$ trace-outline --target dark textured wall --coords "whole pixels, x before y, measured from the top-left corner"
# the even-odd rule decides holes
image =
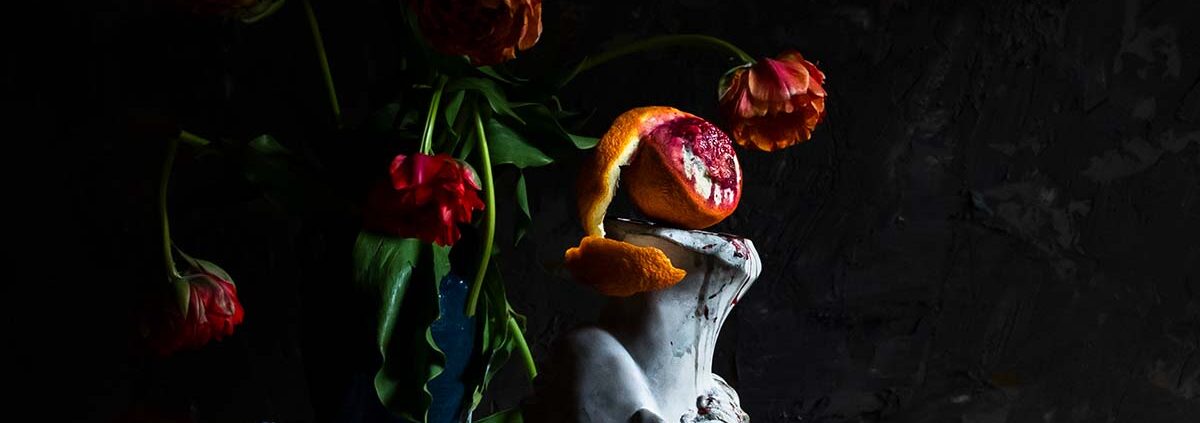
[[[1020,422],[1179,422],[1200,420],[1200,32],[1200,3],[1191,0],[815,1],[763,2],[675,0],[656,2],[546,2],[546,39],[528,58],[535,63],[549,51],[597,52],[598,45],[662,33],[704,32],[730,39],[757,56],[796,48],[828,74],[829,116],[810,142],[775,154],[741,152],[746,186],[739,211],[715,229],[754,239],[766,267],[724,328],[714,367],[736,387],[753,421]],[[255,194],[214,190],[225,173],[199,159],[181,162],[180,198],[174,201],[178,235],[196,255],[215,259],[239,279],[249,318],[236,336],[206,351],[163,362],[128,356],[106,324],[82,324],[100,347],[76,365],[89,371],[81,389],[93,421],[136,410],[169,410],[209,421],[352,419],[366,411],[339,408],[356,395],[371,359],[370,319],[349,312],[354,296],[328,284],[345,284],[353,220],[277,217]],[[170,103],[187,126],[238,138],[271,132],[287,143],[322,143],[323,101],[295,8],[247,29],[164,27],[138,6],[93,6],[80,21],[89,40],[72,60],[46,55],[87,110]],[[529,172],[535,230],[502,258],[514,308],[529,317],[534,353],[543,362],[556,335],[595,316],[602,298],[568,280],[558,261],[581,234],[572,216],[573,161]],[[73,204],[97,211],[71,223],[94,231],[95,254],[84,262],[134,278],[156,279],[153,210],[144,193],[153,191],[156,152],[137,156],[123,139],[85,148],[87,184],[74,188]],[[624,108],[652,104],[670,105],[716,119],[715,81],[730,64],[704,51],[673,49],[616,62],[582,76],[563,93],[567,103],[595,113],[589,132],[595,136]],[[318,2],[348,117],[353,121],[390,98],[387,71],[396,66],[393,47],[380,41],[394,31],[393,2]],[[484,409],[512,406],[531,389],[515,363],[498,380]],[[76,141],[107,125],[100,117],[61,131]],[[206,33],[185,43],[152,34]],[[50,91],[36,105],[46,106],[69,96]],[[609,214],[630,214],[628,204],[619,204]]]
[[[782,2],[774,5],[692,0],[622,8],[600,5],[572,7],[589,42],[608,35],[635,37],[664,32],[712,32],[760,55],[795,46],[829,76],[829,119],[810,142],[776,154],[740,153],[747,182],[740,209],[717,229],[754,239],[765,263],[762,277],[735,311],[722,334],[716,367],[738,390],[753,421],[1053,422],[1058,421],[1182,422],[1200,418],[1200,42],[1200,5],[1190,1]],[[725,67],[699,53],[671,51],[614,65],[604,71],[639,76],[633,80],[601,74],[580,79],[580,104],[596,104],[604,118],[637,103],[671,104],[714,117],[712,81]],[[518,255],[533,258],[514,270],[516,305],[531,317],[540,349],[565,328],[593,316],[595,299],[546,266],[574,240],[574,228],[568,223],[541,225]],[[547,199],[536,203],[538,222],[569,222],[569,204]],[[542,186],[541,199],[570,195],[565,186]]]

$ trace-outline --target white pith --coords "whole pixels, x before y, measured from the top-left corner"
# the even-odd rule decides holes
[[[694,154],[692,150],[685,144],[681,145],[684,176],[693,183],[693,188],[695,192],[701,195],[714,205],[720,206],[728,202],[732,202],[734,198],[735,194],[732,189],[724,187],[720,187],[709,177],[706,164],[701,158]]]

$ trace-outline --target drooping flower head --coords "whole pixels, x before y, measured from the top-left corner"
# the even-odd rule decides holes
[[[756,63],[736,68],[725,76],[719,89],[721,112],[731,126],[734,139],[740,146],[766,151],[778,150],[810,139],[813,130],[825,115],[826,92],[823,86],[826,77],[818,68],[795,51],[787,51],[775,58],[764,58]]]
[[[369,196],[364,214],[364,221],[367,229],[404,238],[415,238],[445,246],[451,245],[460,238],[459,223],[470,223],[473,211],[483,209],[484,204],[478,195],[480,183],[473,169],[468,165],[446,154],[429,155],[417,153],[410,156],[397,155],[391,164],[389,183],[379,185]]]
[[[157,304],[163,312],[150,321],[149,345],[159,354],[164,356],[183,350],[199,348],[211,342],[233,334],[236,326],[244,320],[244,310],[237,296],[237,289],[229,275],[224,270],[210,262],[184,256],[188,266],[178,279],[172,280],[174,301],[163,301]]]
[[[410,7],[424,36],[436,50],[448,55],[465,55],[477,66],[498,64],[516,57],[516,51],[530,49],[538,40],[542,31],[541,14],[541,0],[413,0]]]

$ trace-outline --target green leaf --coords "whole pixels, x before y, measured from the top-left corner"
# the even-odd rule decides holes
[[[568,133],[559,123],[550,109],[539,103],[524,103],[514,106],[514,111],[529,123],[520,129],[544,141],[543,146],[552,148],[560,146],[570,145],[572,141]]]
[[[285,155],[292,153],[282,145],[270,135],[265,134],[255,138],[248,143],[248,147],[264,155]]]
[[[515,346],[514,335],[509,329],[508,320],[514,317],[523,323],[524,317],[512,312],[506,298],[501,273],[497,264],[498,260],[493,259],[488,268],[483,285],[482,296],[476,316],[481,327],[477,341],[482,360],[473,363],[467,370],[463,377],[469,387],[474,387],[468,410],[473,411],[481,401],[486,388],[508,359]]]
[[[553,162],[551,158],[532,145],[522,136],[496,119],[489,119],[485,126],[485,130],[491,158],[493,165],[500,164],[511,164],[519,168],[536,167],[547,165]]]
[[[430,247],[432,251],[433,279],[436,287],[441,282],[450,271],[451,265],[449,255],[451,248],[450,246],[440,246],[435,244],[431,244]]]
[[[467,91],[460,91],[450,95],[444,108],[444,117],[447,123],[446,131],[442,132],[439,142],[435,144],[435,150],[452,154],[459,149],[459,145],[470,140],[469,136],[472,131],[468,130],[471,119],[471,114],[474,109],[474,101],[468,101]]]
[[[582,136],[578,135],[570,134],[570,138],[577,148],[584,150],[593,148],[599,142],[599,138],[593,137]]]
[[[516,187],[516,200],[519,208],[527,218],[531,216],[530,209],[528,204],[526,184],[524,173],[522,172],[518,179]]]
[[[474,423],[523,423],[523,418],[520,408],[513,408],[498,412],[477,421]]]
[[[466,77],[455,79],[448,83],[444,90],[450,93],[467,90],[477,91],[483,95],[494,112],[515,119],[523,124],[525,123],[520,116],[517,115],[510,106],[506,96],[499,86],[493,80],[485,78]]]
[[[492,66],[481,66],[475,69],[479,72],[490,77],[510,85],[517,85],[518,83],[527,82],[528,80],[507,74],[503,74],[496,68]]]
[[[439,316],[438,282],[433,277],[444,267],[448,269],[448,259],[444,258],[447,248],[434,248],[415,239],[403,239],[365,232],[361,232],[356,242],[353,253],[355,278],[358,285],[377,289],[381,296],[377,338],[383,362],[375,377],[374,385],[382,404],[395,414],[410,421],[424,422],[432,399],[427,387],[428,382],[441,373],[445,363],[445,357],[433,341],[430,326]],[[421,257],[429,256],[432,263],[423,265]]]
[[[397,238],[363,231],[359,234],[353,251],[355,280],[361,287],[373,289],[380,289],[380,293],[387,297],[388,290],[396,288],[392,286],[396,275],[405,270],[410,271],[417,263],[421,247],[421,241],[413,238]]]
[[[529,123],[521,129],[537,136],[538,139],[543,139],[553,143],[554,145],[546,147],[572,146],[576,149],[590,149],[598,142],[597,138],[587,137],[570,134],[562,125],[559,120],[558,113],[553,112],[545,105],[534,103],[522,103],[514,106],[514,111]]]
[[[466,91],[460,91],[453,94],[448,100],[444,108],[444,114],[447,126],[449,127],[452,135],[457,136],[455,133],[455,123],[466,96]]]
[[[477,142],[475,133],[473,133],[468,135],[464,135],[465,140],[462,144],[462,148],[459,153],[456,157],[460,160],[464,160],[468,157],[475,147]]]
[[[518,244],[526,233],[532,222],[531,214],[528,202],[528,198],[526,182],[524,173],[522,171],[516,183],[515,196],[518,207],[521,213],[516,224],[516,230],[514,244]]]

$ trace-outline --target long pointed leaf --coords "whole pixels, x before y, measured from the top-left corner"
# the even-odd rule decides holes
[[[590,149],[594,147],[599,142],[599,138],[569,134],[572,141],[578,149]]]
[[[492,79],[482,78],[465,77],[452,80],[445,88],[447,93],[452,93],[465,90],[473,90],[483,94],[487,102],[496,113],[510,117],[524,124],[522,117],[517,115],[510,106],[506,96],[503,91]]]
[[[532,145],[523,137],[515,131],[496,119],[489,119],[485,126],[492,164],[511,164],[519,168],[536,167],[547,165],[553,162],[551,158],[536,147]]]
[[[448,97],[448,100],[444,109],[444,115],[449,131],[453,136],[458,137],[458,134],[455,128],[456,119],[457,120],[465,98],[466,98],[466,91],[460,91]]]
[[[515,227],[514,245],[519,243],[531,225],[532,221],[531,214],[528,202],[528,198],[526,182],[524,172],[521,172],[516,183],[515,196],[518,208],[521,212],[518,217]]]
[[[359,286],[375,288],[381,297],[377,338],[383,362],[375,377],[374,385],[381,402],[396,415],[411,421],[424,422],[432,399],[427,387],[428,382],[442,372],[446,359],[433,340],[430,326],[438,317],[438,283],[433,276],[448,268],[447,249],[435,249],[414,239],[403,239],[362,232],[354,248],[355,278]]]
[[[482,297],[477,314],[480,318],[481,328],[477,342],[481,352],[480,359],[473,363],[464,378],[474,389],[467,409],[473,411],[478,405],[488,385],[508,359],[515,346],[514,334],[509,331],[508,318],[515,316],[523,324],[524,318],[512,312],[505,295],[502,277],[495,260],[491,260],[493,264],[489,266],[484,283]]]
[[[525,103],[518,105],[514,105],[514,111],[524,119],[529,124],[523,125],[521,129],[532,136],[536,136],[540,145],[549,149],[563,149],[574,144],[568,132],[563,128],[549,108],[544,105],[536,103]]]

